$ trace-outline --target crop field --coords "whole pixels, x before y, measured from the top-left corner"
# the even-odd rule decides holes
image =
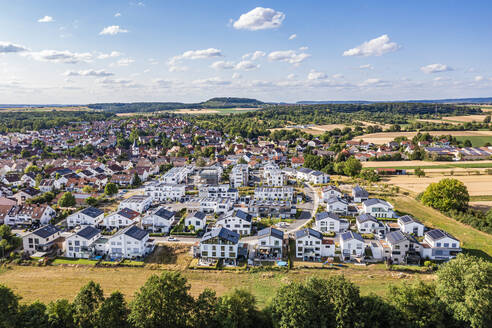
[[[214,108],[192,109],[179,109],[171,111],[174,113],[181,114],[222,114],[239,113],[259,110],[262,108],[258,108],[254,107],[256,108]]]
[[[482,147],[486,145],[487,143],[492,144],[492,136],[457,136],[456,139],[463,142],[466,140],[468,140],[471,142],[473,147]]]
[[[482,105],[481,108],[482,111],[487,112],[492,112],[492,105]]]
[[[328,124],[324,125],[312,125],[303,127],[291,126],[282,128],[278,128],[270,129],[270,131],[283,130],[291,130],[298,129],[306,133],[308,133],[314,135],[320,135],[327,131],[331,131],[335,129],[342,129],[348,126],[349,125],[341,124]]]
[[[72,106],[60,107],[56,106],[50,107],[52,106],[48,107],[34,107],[30,108],[26,107],[8,108],[0,108],[0,113],[3,112],[43,112],[62,111],[66,112],[77,111],[96,111],[85,106]]]
[[[461,116],[452,116],[444,117],[443,120],[446,121],[451,121],[463,123],[470,122],[483,122],[483,121],[486,116],[487,115],[465,115]]]
[[[413,169],[418,167],[423,168],[434,168],[438,169],[447,168],[492,168],[492,160],[472,161],[461,161],[457,162],[445,161],[423,161],[416,160],[412,161],[370,161],[362,163],[363,167],[368,168],[388,168],[409,169]]]
[[[373,133],[355,137],[354,140],[361,140],[372,143],[377,144],[383,144],[393,140],[397,137],[404,136],[410,139],[414,137],[418,132],[381,132],[379,133]],[[433,136],[450,135],[457,137],[468,137],[472,136],[483,137],[492,137],[492,131],[431,131],[425,132]]]

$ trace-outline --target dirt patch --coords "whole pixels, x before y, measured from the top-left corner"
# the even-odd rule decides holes
[[[464,116],[453,116],[442,118],[447,121],[464,122],[483,122],[483,121],[486,116],[487,115],[468,115]]]
[[[377,133],[367,134],[360,136],[354,138],[353,140],[361,140],[372,143],[377,144],[384,144],[393,140],[397,137],[402,136],[406,137],[409,139],[413,138],[418,132],[381,132]],[[454,136],[492,136],[492,131],[427,131],[429,132],[423,131],[420,133],[428,133],[433,136],[449,135]]]

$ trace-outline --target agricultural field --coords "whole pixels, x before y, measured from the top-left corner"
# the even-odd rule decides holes
[[[485,112],[492,112],[492,105],[482,105],[481,108],[482,111]]]
[[[0,113],[3,112],[44,112],[61,111],[65,112],[80,111],[96,111],[85,106],[70,106],[62,107],[54,106],[50,106],[48,107],[34,107],[30,108],[24,107],[13,108],[15,107],[9,108],[0,108]]]
[[[450,121],[453,122],[463,123],[470,122],[483,122],[483,121],[487,115],[465,115],[461,116],[452,116],[444,117],[442,120],[446,122]]]
[[[255,108],[214,108],[192,109],[179,109],[171,111],[171,112],[179,114],[224,114],[239,113],[259,110],[262,108],[253,107]],[[168,112],[170,111],[165,111]]]
[[[457,162],[451,161],[425,161],[416,160],[412,161],[370,161],[362,163],[363,167],[368,168],[390,168],[409,169],[413,169],[418,167],[425,168],[434,168],[438,169],[447,168],[492,168],[492,160],[472,161],[461,161]]]
[[[469,140],[472,144],[473,147],[482,147],[486,145],[487,144],[492,144],[492,136],[457,136],[456,139],[463,142],[466,140]]]
[[[367,134],[355,137],[354,140],[362,140],[366,142],[370,142],[376,144],[384,144],[393,140],[397,137],[402,136],[409,138],[413,138],[418,132],[380,132],[378,133]],[[450,135],[457,137],[469,137],[473,136],[480,137],[492,137],[492,131],[430,131],[424,133],[428,133],[433,136]]]
[[[295,126],[291,126],[282,128],[278,128],[270,129],[270,131],[283,130],[291,130],[298,129],[306,133],[308,133],[314,135],[321,135],[325,132],[327,131],[331,131],[335,129],[343,129],[349,125],[341,124],[327,124],[325,125],[313,125],[305,126],[304,128],[300,128]]]

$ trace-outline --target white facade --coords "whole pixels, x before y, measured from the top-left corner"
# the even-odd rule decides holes
[[[101,234],[99,230],[95,228],[89,226],[81,229],[77,232],[69,236],[65,240],[65,256],[71,258],[92,258],[95,254],[95,249],[94,242],[100,238]]]
[[[249,179],[249,169],[247,164],[238,164],[233,167],[233,168],[230,173],[229,177],[230,183],[232,187],[237,188],[243,186],[247,186]]]
[[[217,227],[224,227],[232,231],[241,235],[251,235],[252,220],[252,216],[242,211],[236,211],[235,213],[231,212],[225,217],[218,220],[215,225]]]
[[[188,167],[173,167],[162,176],[161,179],[162,182],[168,184],[180,184],[186,182],[186,180],[189,174],[193,171],[192,168]]]
[[[216,198],[208,197],[200,200],[200,206],[199,204],[200,211],[207,213],[213,213],[222,214],[230,211],[234,205],[234,201],[230,198]]]
[[[187,227],[191,225],[195,227],[195,231],[201,230],[205,229],[206,225],[206,217],[205,213],[201,212],[196,212],[192,214],[191,214],[185,218],[185,226]]]
[[[321,233],[315,230],[307,228],[296,232],[296,257],[301,258],[305,260],[316,260],[321,258],[321,247],[323,238]]]
[[[152,245],[148,245],[149,233],[135,226],[130,226],[118,232],[109,238],[107,245],[107,253],[112,258],[125,258],[144,257],[152,251]]]
[[[230,198],[236,201],[239,197],[239,193],[237,189],[233,188],[232,188],[227,184],[222,184],[218,185],[214,185],[202,186],[199,190],[199,197],[215,197]]]
[[[333,186],[327,186],[322,189],[322,198],[325,203],[329,199],[333,197],[337,198],[341,198],[343,195],[343,193],[337,188]]]
[[[160,206],[158,209],[149,214],[142,218],[142,227],[147,230],[154,232],[163,233],[169,233],[171,227],[175,220],[175,213],[168,210]]]
[[[398,217],[398,222],[401,231],[406,233],[413,234],[420,237],[424,235],[424,231],[425,225],[420,222],[412,218],[411,216],[406,215],[399,218]]]
[[[123,209],[117,212],[112,213],[107,216],[106,215],[98,225],[106,229],[119,229],[123,227],[126,227],[135,223],[138,219],[140,213],[127,209]]]
[[[315,220],[316,226],[316,230],[317,230],[323,233],[328,232],[333,232],[337,233],[346,231],[349,227],[349,222],[344,219],[340,219],[337,215],[324,212],[317,214]]]
[[[61,233],[56,227],[49,225],[40,228],[33,232],[26,235],[22,237],[23,245],[24,252],[30,255],[34,254],[38,251],[44,251],[48,250],[50,244],[59,237],[60,237]]]
[[[144,213],[152,204],[152,197],[148,195],[134,195],[120,202],[118,209],[119,210],[126,208],[128,208],[132,210],[140,213]]]
[[[94,226],[98,225],[100,221],[104,218],[104,212],[101,210],[93,207],[89,207],[73,214],[67,217],[67,226],[70,228],[77,226],[82,226],[87,225]]]
[[[343,258],[345,259],[349,258],[362,257],[364,253],[365,245],[364,241],[360,235],[351,231],[343,233],[340,237],[340,247]]]
[[[294,194],[294,189],[291,187],[259,187],[255,189],[254,198],[257,200],[264,200],[273,201],[277,200],[292,201]]]
[[[334,197],[327,199],[326,208],[327,212],[335,213],[341,215],[347,215],[348,211],[348,204],[345,200],[338,198]]]
[[[145,194],[150,195],[154,201],[173,201],[178,200],[185,196],[186,189],[186,185],[182,184],[172,184],[160,183],[156,181],[145,186]]]
[[[282,170],[279,169],[277,165],[270,163],[264,167],[263,176],[263,178],[268,186],[279,187],[283,186],[285,183],[285,179]]]
[[[223,259],[236,260],[238,256],[238,247],[239,235],[225,228],[215,228],[211,231],[206,233],[202,238],[200,242],[199,249],[200,255],[202,258],[215,259]]]
[[[392,218],[395,214],[393,210],[393,206],[387,202],[383,200],[377,199],[368,199],[362,203],[363,209],[362,208],[363,213],[369,214],[376,218]]]

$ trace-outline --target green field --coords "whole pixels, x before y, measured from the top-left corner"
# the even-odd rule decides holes
[[[465,140],[470,140],[472,144],[473,147],[481,147],[485,146],[486,143],[492,144],[492,136],[456,136],[458,137],[454,137],[459,141],[465,142]]]

